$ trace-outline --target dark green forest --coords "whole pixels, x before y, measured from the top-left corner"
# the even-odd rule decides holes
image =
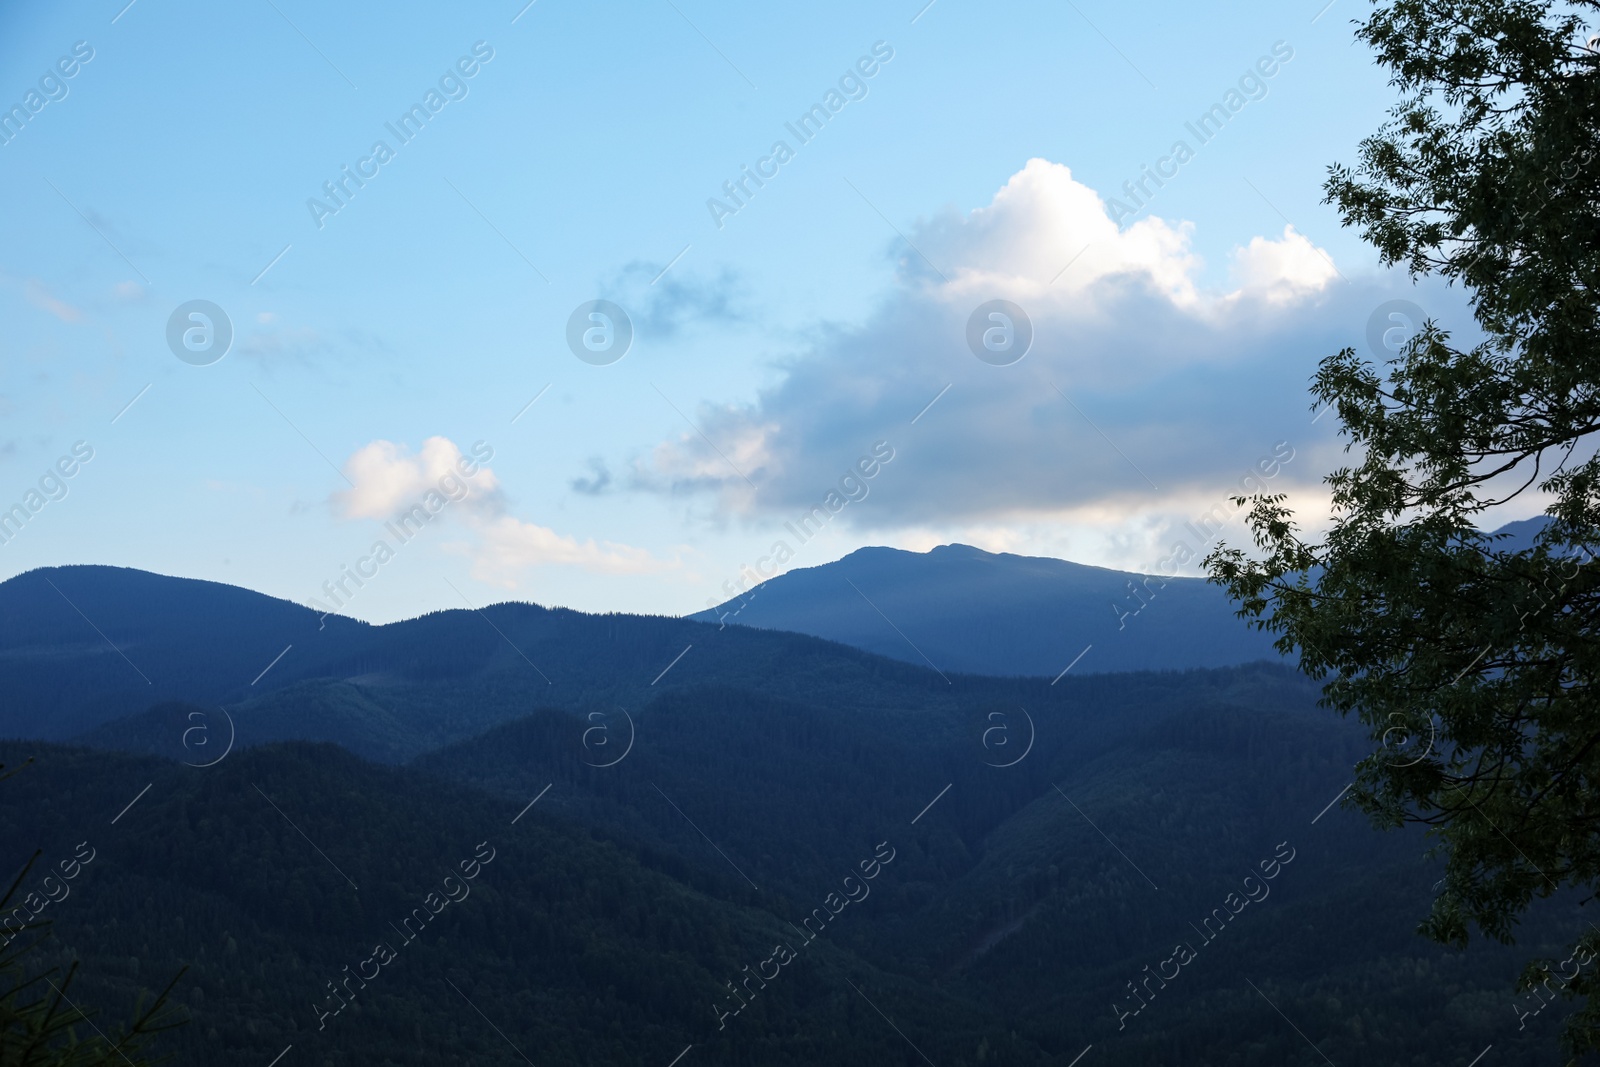
[[[423,712],[465,723],[491,717],[472,703],[514,670],[498,633],[438,631],[427,665],[460,648],[457,698],[438,677],[305,679],[263,701],[288,708],[307,693],[305,729],[334,718],[338,699],[385,708],[389,719],[346,719],[388,763],[304,739],[240,745],[217,763],[182,743],[202,704],[166,704],[94,731],[96,749],[39,740],[0,744],[0,763],[31,766],[1,786],[5,862],[18,866],[38,847],[48,863],[93,848],[67,897],[42,909],[52,926],[39,962],[81,964],[75,1000],[115,1020],[187,966],[174,996],[191,1021],[158,1043],[178,1064],[282,1063],[672,1063],[787,1064],[1067,1064],[1088,1048],[1084,1062],[1262,1064],[1342,1062],[1466,1063],[1492,1043],[1499,1063],[1547,1063],[1556,1053],[1562,1003],[1533,1016],[1513,992],[1523,953],[1561,946],[1586,920],[1575,899],[1554,899],[1529,920],[1516,945],[1442,949],[1414,935],[1437,877],[1412,834],[1380,836],[1334,802],[1361,753],[1361,736],[1315,710],[1315,689],[1284,666],[1031,680],[952,679],[790,634],[746,634],[756,653],[722,685],[688,674],[619,715],[600,695],[573,707],[544,702],[477,734],[400,760]],[[1169,983],[1148,981],[1185,941],[1195,955]],[[582,635],[649,622],[578,617]],[[564,637],[522,646],[554,667]],[[1268,886],[1268,896],[1231,909],[1246,884]],[[1262,884],[1261,863],[1287,851],[1294,857]],[[460,868],[482,850],[494,853],[468,881]]]

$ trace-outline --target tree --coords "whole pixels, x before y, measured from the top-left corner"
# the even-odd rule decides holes
[[[182,972],[136,1016],[115,1041],[105,1035],[73,1001],[69,992],[78,967],[75,962],[63,974],[58,967],[29,973],[24,961],[48,934],[48,921],[36,921],[6,930],[11,936],[0,945],[0,1063],[10,1067],[143,1067],[154,1062],[138,1054],[153,1035],[182,1023],[169,1012],[170,996]],[[9,910],[40,855],[35,853],[0,899],[0,915]],[[87,1023],[93,1034],[85,1039],[78,1031]],[[16,772],[0,775],[2,782]]]
[[[1223,545],[1206,559],[1211,579],[1227,587],[1245,618],[1277,635],[1277,646],[1323,684],[1323,704],[1366,723],[1376,746],[1358,766],[1351,799],[1382,827],[1424,822],[1446,873],[1421,932],[1446,943],[1465,944],[1471,927],[1507,943],[1532,900],[1570,889],[1591,897],[1600,887],[1600,572],[1592,565],[1600,531],[1600,312],[1595,301],[1600,261],[1600,40],[1590,36],[1598,0],[1402,0],[1380,5],[1358,29],[1403,96],[1387,123],[1361,146],[1358,165],[1330,167],[1325,199],[1378,250],[1385,264],[1459,283],[1469,295],[1480,336],[1465,344],[1430,320],[1396,357],[1378,366],[1348,348],[1321,361],[1310,391],[1337,412],[1350,463],[1328,475],[1334,514],[1326,535],[1310,541],[1282,494],[1244,498],[1257,553]],[[1564,1035],[1573,1051],[1600,1048],[1600,926],[1575,932],[1569,961],[1530,961],[1521,982],[1584,998]],[[1529,493],[1545,504],[1549,520],[1528,548],[1480,532],[1499,524],[1495,510]]]

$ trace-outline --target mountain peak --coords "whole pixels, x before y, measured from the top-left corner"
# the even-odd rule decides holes
[[[1278,657],[1269,640],[1237,619],[1223,592],[1201,579],[1142,575],[1048,557],[996,553],[962,543],[948,543],[920,552],[881,546],[863,547],[834,562],[784,572],[693,618],[822,637],[909,662],[966,673],[1055,675],[1092,645],[1081,670],[1104,671],[1226,666]]]

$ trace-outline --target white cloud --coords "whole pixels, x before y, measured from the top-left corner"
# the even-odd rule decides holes
[[[442,547],[469,556],[475,579],[515,589],[522,571],[536,566],[568,566],[599,573],[632,575],[677,567],[676,561],[660,561],[644,550],[611,542],[580,541],[549,528],[508,515],[509,504],[498,478],[487,465],[493,458],[493,447],[477,441],[467,453],[447,437],[436,436],[426,439],[416,454],[400,443],[380,439],[361,447],[346,460],[343,470],[353,487],[333,493],[331,502],[341,518],[387,520],[420,506],[431,516],[450,513],[474,540]]]
[[[344,518],[387,519],[419,502],[431,490],[447,498],[473,500],[475,508],[496,507],[500,504],[498,479],[476,456],[469,460],[455,443],[441,435],[425,439],[420,453],[413,455],[403,446],[380,438],[353,453],[344,465],[344,474],[353,487],[333,494],[334,506]]]
[[[1009,179],[989,204],[964,214],[951,211],[911,228],[894,288],[862,325],[830,331],[788,361],[784,380],[743,406],[702,407],[695,419],[716,447],[685,431],[635,461],[634,487],[680,494],[714,491],[724,513],[755,519],[785,519],[815,503],[875,440],[891,441],[898,455],[872,482],[872,499],[848,508],[847,522],[861,530],[975,530],[1089,514],[1134,516],[1167,499],[1167,514],[1181,515],[1190,499],[1211,496],[1281,441],[1301,450],[1332,429],[1310,426],[1308,381],[1319,358],[1361,341],[1371,309],[1392,294],[1375,283],[1342,286],[1327,254],[1289,226],[1277,237],[1254,237],[1234,252],[1227,286],[1206,283],[1189,224],[1149,217],[1119,230],[1102,198],[1059,164],[1035,158]],[[1022,361],[1001,368],[979,361],[966,345],[967,320],[979,305],[996,298],[1020,304],[1033,324],[1033,346]],[[1297,466],[1289,477],[1313,484],[1321,473]],[[938,402],[912,425],[911,419],[938,395]]]
[[[1235,253],[1234,272],[1242,287],[1233,296],[1255,294],[1273,302],[1289,303],[1326,288],[1338,273],[1330,258],[1287,224],[1281,241],[1273,241],[1257,236]]]
[[[516,588],[522,571],[528,568],[551,565],[576,567],[588,571],[607,574],[638,574],[656,572],[677,566],[674,562],[659,560],[645,550],[611,542],[580,541],[543,526],[503,516],[484,526],[482,544],[469,552],[473,562],[472,574],[475,579],[508,588]]]
[[[1197,299],[1192,276],[1200,262],[1188,249],[1191,226],[1148,216],[1121,232],[1109,215],[1097,192],[1073,179],[1068,167],[1037,158],[1029,161],[996,195],[992,203],[962,216],[950,212],[921,228],[915,243],[949,279],[938,287],[941,299],[961,303],[976,295],[980,302],[999,289],[1021,304],[1033,300],[1066,309],[1099,281],[1115,277],[1137,278],[1178,304],[1189,305]]]

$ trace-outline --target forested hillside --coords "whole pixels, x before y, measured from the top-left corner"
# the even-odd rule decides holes
[[[5,862],[18,864],[36,843],[50,859],[86,843],[95,853],[64,900],[47,905],[59,948],[84,960],[83,999],[116,1013],[188,963],[179,996],[194,1018],[170,1043],[182,1064],[269,1061],[284,1050],[308,1063],[668,1063],[686,1047],[704,1063],[1067,1063],[1087,1047],[1110,1063],[1323,1063],[1295,1026],[1336,1062],[1465,1062],[1492,1041],[1503,1063],[1548,1063],[1558,1029],[1551,1007],[1519,1031],[1512,951],[1480,944],[1458,955],[1413,936],[1433,878],[1405,837],[1380,837],[1335,805],[1357,738],[1311,708],[1312,691],[1283,668],[1064,679],[1059,702],[1027,717],[993,718],[995,704],[949,710],[839,709],[728,687],[686,686],[638,709],[627,754],[627,721],[549,707],[396,768],[370,764],[329,745],[281,744],[234,752],[210,767],[33,742],[5,743],[0,761],[35,763],[5,785]],[[1572,902],[1553,902],[1524,933],[1522,949],[1554,943],[1583,919]],[[1195,955],[1174,963],[1179,941]]]

